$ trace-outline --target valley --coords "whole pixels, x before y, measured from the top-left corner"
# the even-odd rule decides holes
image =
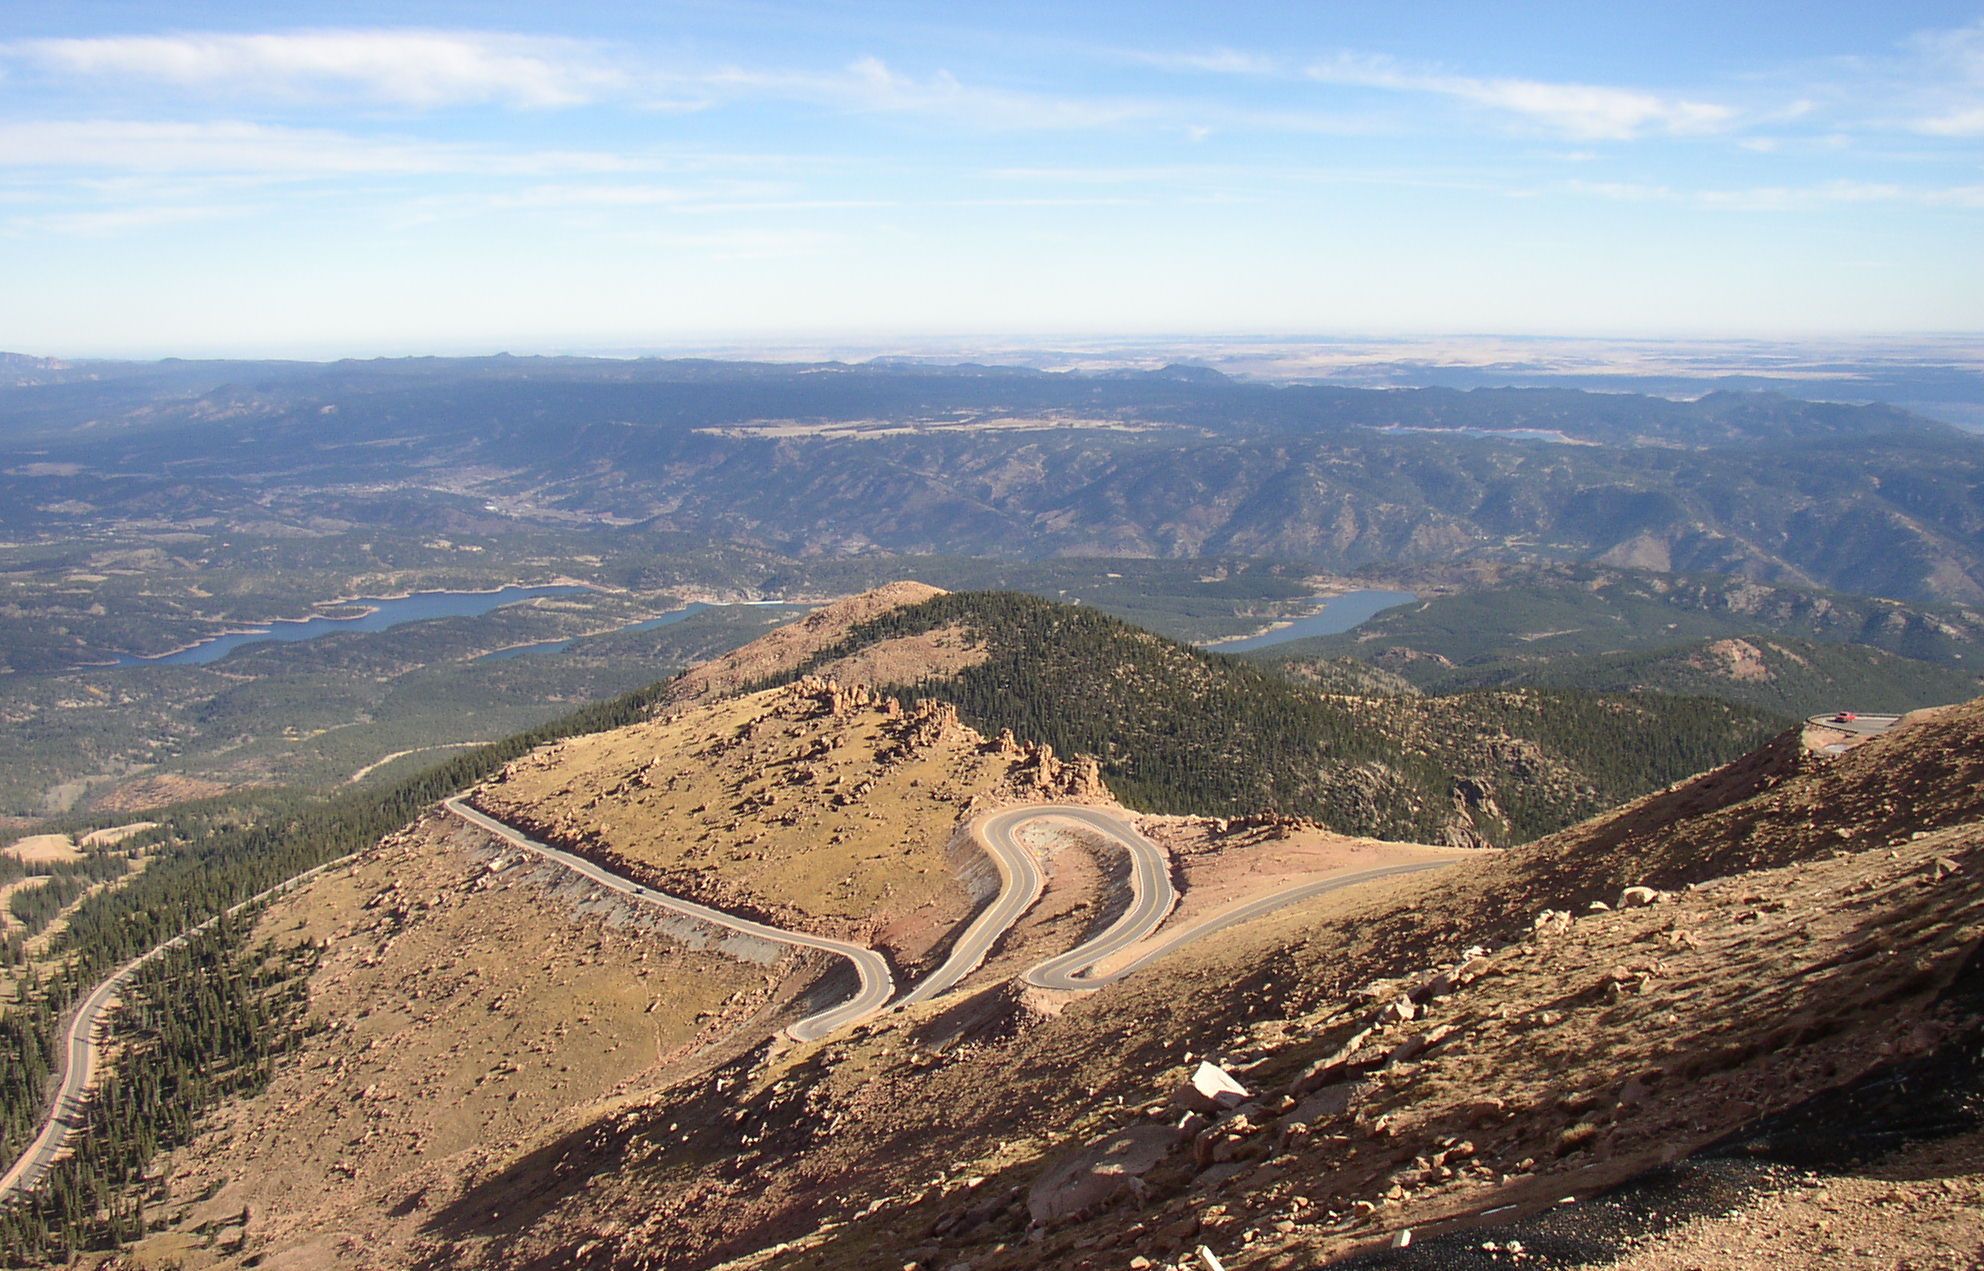
[[[1925,1013],[1957,984],[1953,954],[1984,934],[1968,858],[1980,823],[1976,706],[1916,714],[1840,753],[1820,726],[1514,850],[1412,844],[1288,815],[1191,816],[1124,806],[1107,762],[973,726],[970,692],[912,700],[838,675],[877,667],[928,689],[987,668],[1042,617],[1088,629],[1081,609],[900,584],[825,607],[668,683],[621,721],[528,746],[401,830],[263,901],[246,942],[317,949],[295,1051],[169,1155],[136,1258],[191,1267],[570,1262],[704,1267],[869,1266],[878,1247],[919,1265],[1086,1266],[1110,1248],[1185,1256],[1204,1243],[1228,1266],[1296,1267],[1406,1227],[1431,1249],[1486,1220],[1543,1250],[1559,1195],[1599,1198],[1652,1166],[1688,1169],[1690,1146],[1852,1079],[1873,1056],[1934,1054],[1963,1015]],[[1753,958],[1827,960],[1853,940],[1867,903],[1917,972],[1905,990],[1856,972],[1821,972],[1798,1009],[1836,1022],[1746,1043],[1780,1008],[1732,1009],[1720,971]],[[1208,1060],[1241,1092],[1226,1102],[1174,1093]],[[1647,1119],[1670,1105],[1685,1085],[1700,1129]],[[1170,645],[1165,682],[1188,685],[1200,653]],[[1351,1161],[1312,1177],[1314,1150],[1347,1148]]]
[[[1927,463],[1949,439],[1892,413],[1780,401],[1594,402],[1578,396],[1429,398],[1281,397],[1192,374],[1054,379],[953,370],[832,372],[802,413],[785,369],[620,367],[658,432],[581,492],[483,463],[473,490],[380,481],[362,452],[259,475],[175,406],[134,415],[118,436],[133,466],[184,428],[213,483],[81,522],[39,521],[11,545],[0,799],[21,843],[8,876],[10,1004],[0,1021],[10,1191],[0,1241],[23,1264],[243,1267],[1055,1268],[1466,1264],[1647,1265],[1716,1239],[1710,1195],[1792,1216],[1800,1200],[1773,1148],[1725,1194],[1722,1146],[1844,1098],[1870,1141],[1936,1157],[1945,1196],[1982,1195],[1974,1107],[1977,768],[1984,623],[1954,564],[1875,596],[1864,577],[1745,547],[1688,558],[1647,548],[1656,506],[1578,464],[1703,463],[1884,449]],[[364,389],[383,423],[415,383],[429,407],[510,412],[529,400],[583,412],[606,367],[342,367],[311,388]],[[1550,516],[1636,507],[1634,528],[1488,532],[1482,519],[1442,539],[1424,506],[1358,511],[1358,482],[1427,491],[1441,462],[1447,506],[1501,471],[1500,497],[1538,508],[1532,475],[1578,487]],[[1243,483],[1327,439],[1341,515],[1409,518],[1416,542],[1230,537],[1245,516],[1315,518]],[[731,463],[813,528],[787,537],[646,502],[661,488],[714,498]],[[1951,1108],[1931,1132],[1860,1091],[1933,1064]],[[105,489],[30,425],[17,479]],[[534,446],[530,422],[447,440],[445,412],[414,465],[461,463],[447,447]],[[247,414],[279,450],[297,382],[281,370]],[[1082,500],[1040,503],[1061,468],[1085,473]],[[258,522],[224,506],[229,481],[260,487]],[[1860,1157],[1823,1157],[1844,1192],[1865,1184]],[[1938,543],[1968,542],[1968,511],[1949,505]],[[843,443],[893,474],[849,475]],[[1185,520],[1141,522],[1165,489]],[[1674,1222],[1636,1196],[1678,1188]]]
[[[6,1],[0,67],[0,1271],[1984,1271],[1984,9],[1939,5],[1124,5],[251,3]]]

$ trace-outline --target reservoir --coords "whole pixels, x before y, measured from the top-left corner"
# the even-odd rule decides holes
[[[247,645],[269,642],[297,642],[342,632],[380,632],[405,623],[448,617],[479,616],[498,608],[539,597],[571,595],[588,589],[574,585],[510,586],[491,591],[465,592],[441,591],[423,592],[401,597],[366,597],[343,603],[366,607],[368,612],[350,617],[313,616],[301,619],[279,619],[251,630],[216,636],[168,654],[150,657],[119,653],[109,665],[116,668],[210,664]]]
[[[1322,607],[1317,613],[1295,620],[1288,625],[1259,635],[1217,642],[1203,646],[1209,650],[1225,653],[1247,652],[1310,637],[1339,634],[1355,628],[1384,610],[1417,601],[1415,593],[1390,590],[1360,590],[1325,599],[1317,598]]]

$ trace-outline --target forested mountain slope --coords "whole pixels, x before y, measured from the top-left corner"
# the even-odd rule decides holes
[[[1341,832],[1424,841],[1510,841],[1540,834],[1739,754],[1783,726],[1779,717],[1706,699],[1518,691],[1418,697],[1332,695],[1255,664],[1181,645],[1093,611],[1015,593],[946,594],[857,623],[845,638],[799,661],[773,679],[838,668],[863,657],[898,671],[884,691],[952,701],[973,727],[1096,757],[1112,792],[1132,807],[1225,816],[1265,809],[1315,818]],[[954,650],[939,660],[890,659],[885,651],[903,647],[929,659],[932,634],[946,635]]]

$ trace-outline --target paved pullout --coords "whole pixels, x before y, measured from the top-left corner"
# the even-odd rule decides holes
[[[639,884],[581,856],[542,843],[452,797],[442,801],[448,811],[489,834],[569,868],[596,883],[641,902],[743,933],[777,942],[832,953],[852,962],[860,978],[860,987],[852,999],[798,1021],[785,1031],[797,1041],[812,1041],[882,1010],[895,994],[895,983],[886,959],[872,949],[842,941],[774,927],[681,899]]]
[[[1315,896],[1386,877],[1442,868],[1455,864],[1454,859],[1409,862],[1342,873],[1281,889],[1243,902],[1181,931],[1106,976],[1097,978],[1093,983],[1108,983],[1127,976],[1189,943]]]
[[[211,918],[126,963],[85,998],[71,1017],[58,1058],[57,1089],[39,1134],[0,1179],[0,1203],[33,1192],[70,1139],[82,1126],[85,1101],[97,1062],[103,1015],[138,970],[170,950],[183,946],[192,936],[213,926],[220,919]],[[225,917],[301,884],[350,859],[349,855],[308,870],[227,909]]]
[[[1862,738],[1878,735],[1887,731],[1896,725],[1903,716],[1896,714],[1855,714],[1848,712],[1812,715],[1807,718],[1807,724]]]

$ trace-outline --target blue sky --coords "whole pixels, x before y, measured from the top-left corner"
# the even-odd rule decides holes
[[[347,353],[614,349],[760,340],[1245,333],[1847,334],[1984,330],[1984,7],[1934,3],[1142,4],[338,4],[10,0],[0,12],[0,348],[59,354]]]

